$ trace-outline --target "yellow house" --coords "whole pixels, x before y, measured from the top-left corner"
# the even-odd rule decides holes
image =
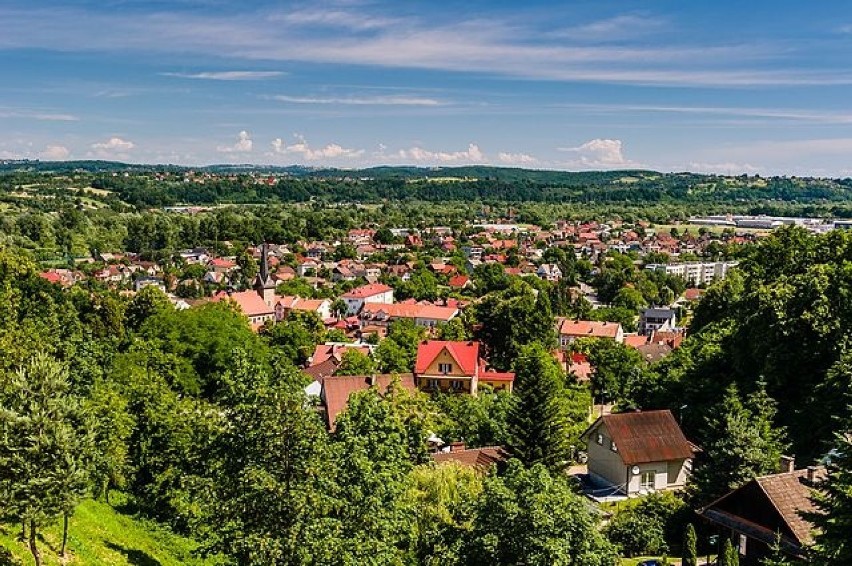
[[[476,395],[479,385],[487,385],[496,390],[504,389],[511,391],[515,373],[487,371],[485,362],[479,356],[479,343],[474,341],[463,342],[459,341],[426,341],[419,343],[415,369],[415,382],[420,390],[465,393]]]

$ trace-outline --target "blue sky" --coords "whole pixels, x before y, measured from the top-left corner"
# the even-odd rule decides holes
[[[646,168],[713,172],[852,176],[852,3],[834,2],[534,1],[429,1],[233,2],[229,0],[117,0],[39,1],[3,0],[0,13],[0,158],[80,159],[95,158],[181,164],[250,163],[353,167],[380,164],[454,165],[474,163],[561,169]]]

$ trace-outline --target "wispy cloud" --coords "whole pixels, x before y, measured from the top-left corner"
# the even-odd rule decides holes
[[[563,104],[556,107],[568,108],[602,114],[615,113],[658,113],[702,115],[765,118],[798,122],[826,124],[847,124],[852,123],[852,112],[845,111],[814,110],[790,108],[732,107],[658,105],[608,104]]]
[[[447,103],[431,98],[412,96],[396,96],[392,95],[386,96],[340,97],[323,97],[301,96],[276,95],[269,98],[278,101],[295,104],[334,105],[377,106],[441,106]]]
[[[395,153],[388,156],[389,158],[405,162],[429,163],[438,164],[450,164],[471,163],[478,164],[487,163],[488,159],[478,145],[471,142],[466,150],[456,151],[435,151],[416,146],[408,149],[402,149]]]
[[[0,107],[0,119],[26,119],[44,121],[79,121],[79,117],[70,114],[28,109],[13,109]]]
[[[209,80],[222,81],[236,81],[259,80],[278,77],[287,74],[279,71],[217,71],[215,72],[205,72],[191,73],[169,72],[161,73],[162,76],[166,76],[187,79]]]
[[[549,36],[575,40],[602,42],[617,41],[650,35],[657,32],[667,24],[667,19],[660,17],[654,17],[635,14],[622,14],[613,17],[594,21],[590,23],[559,29],[548,33]]]
[[[568,42],[543,36],[540,29],[507,19],[464,19],[454,22],[411,17],[399,21],[345,9],[330,15],[307,13],[295,17],[258,11],[226,16],[180,12],[155,12],[128,18],[124,15],[72,9],[20,10],[0,8],[0,47],[48,49],[66,51],[115,51],[176,52],[259,61],[289,61],[467,72],[542,80],[641,84],[639,85],[743,87],[797,85],[852,85],[852,71],[815,64],[781,67],[776,64],[787,51],[787,46],[757,42],[727,43],[685,42],[658,42],[652,45],[601,45],[591,41]],[[175,76],[214,80],[247,80],[272,71],[222,71],[195,73],[171,73]],[[320,33],[316,27],[334,22],[343,26],[338,33]],[[615,22],[592,24],[599,27],[625,25],[625,16]],[[342,24],[350,17],[353,23],[348,28]]]

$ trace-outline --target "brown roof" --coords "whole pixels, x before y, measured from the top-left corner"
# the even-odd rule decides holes
[[[605,415],[600,418],[616,445],[620,456],[625,465],[685,459],[693,457],[694,450],[683,434],[671,411],[667,410],[630,412]],[[590,431],[597,426],[597,421],[589,430]]]
[[[561,324],[559,334],[576,337],[594,337],[609,338],[616,339],[621,324],[613,322],[577,320],[564,319]]]
[[[321,379],[322,385],[321,399],[325,407],[329,429],[334,430],[338,416],[347,407],[349,398],[352,393],[369,389],[373,382],[382,394],[386,393],[393,380],[398,377],[401,386],[410,391],[416,391],[413,374],[384,374],[373,376],[348,376],[328,377]]]
[[[811,487],[807,481],[807,468],[791,472],[761,477],[755,480],[759,485],[800,542],[804,545],[810,544],[813,540],[812,535],[813,525],[801,517],[800,513],[812,513],[817,510],[811,499]],[[825,478],[825,468],[820,468],[816,474],[816,482]]]
[[[322,378],[332,376],[339,366],[341,361],[333,357],[329,357],[321,362],[310,366],[304,369],[303,368],[303,373],[316,380],[321,380]]]
[[[804,548],[813,542],[813,525],[802,516],[817,511],[811,499],[812,491],[825,477],[825,468],[813,468],[813,481],[808,480],[809,470],[805,469],[759,477],[728,493],[698,512],[704,518],[771,545],[781,533],[781,548],[794,556],[801,556]]]
[[[475,448],[452,452],[441,452],[432,455],[433,460],[439,464],[449,462],[456,462],[463,465],[475,467],[485,471],[491,466],[506,461],[509,455],[503,447],[499,446],[488,446],[490,447]]]

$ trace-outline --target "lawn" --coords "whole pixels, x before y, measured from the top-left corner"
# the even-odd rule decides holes
[[[213,559],[201,559],[192,554],[197,545],[193,541],[175,534],[157,523],[123,513],[105,503],[89,500],[80,505],[70,523],[68,542],[68,559],[64,561],[58,556],[62,536],[61,520],[41,531],[39,545],[44,566],[75,565],[109,565],[170,566],[175,565],[210,566],[224,563]],[[19,526],[5,523],[0,525],[0,546],[9,550],[23,565],[32,566],[34,562],[27,546],[18,540]]]

